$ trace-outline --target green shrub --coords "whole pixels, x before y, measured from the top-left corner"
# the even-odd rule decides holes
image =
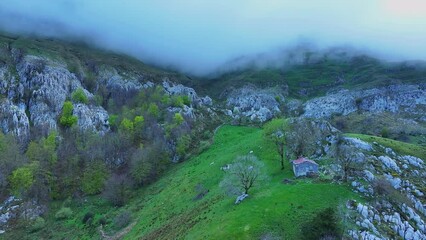
[[[71,102],[70,101],[66,101],[63,106],[62,113],[60,119],[60,124],[65,127],[71,127],[75,124],[76,124],[78,120],[77,117],[72,115],[73,111],[73,106]]]
[[[131,133],[133,133],[134,129],[134,123],[130,120],[126,118],[124,118],[121,122],[120,126],[120,130],[124,132]]]
[[[134,127],[137,128],[142,128],[144,124],[144,117],[142,116],[136,116],[134,119]]]
[[[172,99],[172,106],[175,107],[183,107],[184,105],[184,100],[182,96],[173,96]]]
[[[71,98],[74,102],[78,103],[82,103],[86,104],[88,103],[88,99],[83,89],[81,88],[79,88],[73,92],[71,96]]]
[[[180,113],[175,113],[173,120],[175,124],[180,125],[184,122],[184,118],[183,117]]]
[[[159,116],[160,110],[159,112],[159,107],[154,103],[150,103],[149,107],[148,108],[148,112],[153,116],[156,118],[160,117]]]
[[[30,232],[36,232],[44,228],[46,224],[45,219],[41,217],[37,217],[32,224],[31,229],[30,227]]]
[[[108,120],[111,127],[116,128],[118,127],[118,115],[112,114],[110,115]]]
[[[190,106],[191,102],[191,100],[188,95],[185,95],[182,97],[183,103],[184,104],[188,106]]]
[[[189,147],[191,140],[190,136],[186,134],[180,137],[177,142],[176,150],[179,155],[183,157],[184,156],[186,152]]]
[[[384,127],[383,127],[381,131],[381,137],[386,138],[390,137],[389,136],[389,132],[388,128]]]
[[[72,212],[71,208],[67,207],[62,207],[61,209],[56,212],[55,217],[56,220],[61,220],[70,218],[73,214],[73,210]]]
[[[105,182],[108,176],[107,170],[104,164],[102,163],[98,163],[100,164],[93,164],[86,169],[83,174],[82,183],[82,190],[85,194],[92,195],[97,194],[102,192],[104,186],[104,182]]]
[[[33,184],[35,180],[34,177],[34,173],[36,168],[37,168],[36,164],[31,164],[18,168],[12,172],[10,177],[9,178],[9,183],[11,188],[11,192],[14,194],[19,196],[30,188]]]
[[[277,102],[280,103],[281,101],[281,100],[280,96],[277,95],[274,97]]]
[[[170,103],[170,99],[171,100],[169,95],[165,94],[164,94],[161,99],[162,100],[160,100],[162,104],[167,105],[171,104]]]

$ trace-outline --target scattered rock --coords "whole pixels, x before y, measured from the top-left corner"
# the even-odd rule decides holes
[[[243,194],[237,197],[235,203],[235,204],[239,204],[240,203],[246,198],[250,195],[244,193]]]
[[[379,156],[378,158],[383,164],[386,168],[394,171],[398,173],[401,173],[401,169],[398,166],[394,160],[387,156]]]
[[[292,184],[295,182],[293,180],[286,178],[285,177],[282,181],[283,184]]]
[[[348,142],[353,146],[359,149],[367,151],[371,151],[372,149],[372,148],[371,144],[368,143],[361,140],[357,138],[345,137],[344,139]]]

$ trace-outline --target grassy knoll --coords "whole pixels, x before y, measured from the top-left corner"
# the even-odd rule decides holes
[[[379,137],[375,136],[360,134],[354,134],[350,133],[352,134],[346,134],[346,136],[357,138],[358,138],[364,141],[371,142],[376,142],[386,147],[387,147],[391,148],[397,152],[397,153],[402,154],[410,155],[418,157],[422,159],[426,159],[426,147],[414,144],[402,142],[386,138]]]

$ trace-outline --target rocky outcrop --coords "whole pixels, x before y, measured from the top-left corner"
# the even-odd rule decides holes
[[[386,111],[391,112],[405,112],[417,116],[421,120],[424,115],[424,108],[426,108],[426,90],[424,86],[414,85],[395,85],[387,87],[356,91],[343,90],[339,92],[327,95],[323,97],[317,98],[307,101],[304,105],[304,112],[303,116],[316,118],[327,117],[334,115],[347,115],[356,111],[377,113]]]
[[[22,97],[23,91],[23,87],[17,79],[11,72],[9,68],[5,65],[6,66],[0,67],[0,94],[10,99],[18,99],[18,98]]]
[[[251,121],[260,122],[264,122],[271,119],[281,113],[279,100],[285,98],[280,94],[272,92],[274,91],[257,89],[256,87],[247,85],[247,86],[234,90],[228,94],[226,102],[226,106],[229,110],[226,114],[236,119],[248,118]]]
[[[5,133],[12,133],[19,138],[21,142],[24,143],[28,141],[30,136],[30,125],[29,120],[25,112],[25,106],[18,106],[14,105],[11,101],[7,99],[2,99],[4,100],[0,100],[0,124],[1,130]]]
[[[101,85],[105,86],[109,91],[122,94],[126,94],[138,92],[140,90],[146,88],[152,87],[155,85],[149,81],[143,83],[139,80],[143,80],[143,76],[132,76],[134,75],[122,76],[115,68],[104,66],[102,66],[98,73],[97,82]]]
[[[203,97],[199,97],[194,89],[189,87],[184,86],[181,84],[176,84],[172,82],[167,78],[165,78],[162,83],[162,85],[167,94],[171,96],[177,95],[180,96],[188,96],[191,102],[191,106],[197,107],[202,105],[207,106],[211,106],[213,103],[212,99],[208,96]]]
[[[74,105],[73,115],[78,117],[78,126],[83,130],[90,130],[104,134],[105,133],[110,130],[109,123],[109,116],[106,110],[101,107],[95,106],[90,106],[83,104],[79,103]]]
[[[0,234],[4,233],[6,229],[8,229],[10,222],[19,218],[24,220],[29,221],[33,220],[45,213],[47,210],[47,206],[38,204],[35,200],[29,201],[24,201],[20,199],[13,196],[10,196],[1,203],[0,204]]]
[[[20,59],[16,66],[17,77],[13,74],[6,67],[0,68],[0,94],[4,95],[7,99],[1,102],[0,113],[1,117],[0,121],[3,132],[11,132],[17,136],[21,140],[25,141],[29,139],[29,122],[31,121],[35,128],[42,129],[46,132],[52,129],[58,129],[57,120],[61,113],[64,102],[71,97],[72,92],[80,88],[82,88],[89,100],[93,99],[93,95],[83,87],[79,79],[72,73],[67,68],[66,64],[38,56],[27,55]],[[84,130],[90,129],[104,133],[109,130],[108,115],[106,111],[101,107],[89,106],[77,104],[73,114],[79,117],[78,125]],[[25,115],[27,110],[29,116]]]
[[[27,106],[29,111],[31,120],[35,127],[53,129],[57,129],[57,118],[61,112],[63,104],[68,96],[75,90],[81,87],[81,84],[74,74],[70,73],[65,66],[57,62],[52,62],[44,58],[33,56],[25,56],[23,60],[17,66],[17,70],[20,77],[20,82],[24,88],[27,95],[23,101],[27,101]]]

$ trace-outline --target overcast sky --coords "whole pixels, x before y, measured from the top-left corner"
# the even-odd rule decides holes
[[[207,74],[231,59],[241,56],[273,51],[277,49],[293,45],[299,41],[311,41],[322,48],[338,45],[350,45],[356,48],[366,49],[394,59],[415,59],[426,60],[426,0],[245,0],[75,0],[0,0],[0,29],[23,33],[33,33],[64,38],[75,37],[87,39],[97,46],[130,54],[146,62],[175,67],[183,71],[195,74]]]

